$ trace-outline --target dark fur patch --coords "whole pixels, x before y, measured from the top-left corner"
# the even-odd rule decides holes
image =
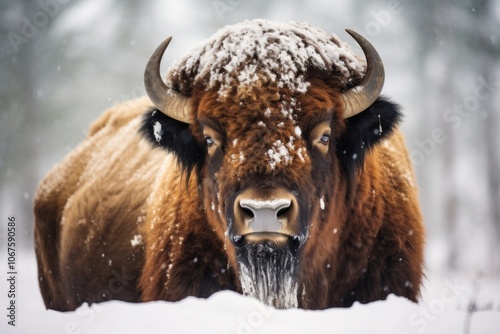
[[[204,159],[206,150],[196,139],[191,133],[190,129],[188,124],[178,121],[164,114],[156,109],[154,109],[144,115],[143,122],[140,131],[144,137],[155,147],[160,147],[176,155],[180,166],[185,170],[188,177],[195,166],[198,173]]]
[[[345,132],[339,139],[337,143],[337,155],[344,171],[348,178],[350,184],[352,184],[358,169],[363,167],[365,155],[372,147],[392,133],[393,129],[397,126],[401,118],[400,108],[397,104],[390,102],[386,97],[379,97],[369,108],[361,113],[346,120],[347,127]]]

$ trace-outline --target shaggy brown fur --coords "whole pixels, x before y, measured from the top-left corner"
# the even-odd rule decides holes
[[[149,107],[149,100],[142,99],[125,103],[109,110],[92,126],[89,137],[47,175],[38,188],[35,199],[35,240],[39,271],[40,288],[47,308],[59,310],[73,310],[84,302],[95,302],[113,299],[139,301],[140,294],[136,287],[143,262],[143,244],[133,247],[131,243],[145,219],[145,205],[161,165],[165,158],[164,153],[153,149],[141,139],[137,131],[140,124],[140,115]]]
[[[208,222],[216,234],[220,244],[224,241],[231,268],[236,268],[234,248],[225,236],[226,218],[216,213],[223,211],[223,203],[216,203],[221,209],[213,211],[210,207],[216,193],[221,198],[229,198],[232,189],[244,189],[257,181],[252,175],[268,175],[267,182],[286,185],[293,189],[311,190],[308,197],[317,199],[312,210],[309,234],[313,237],[306,244],[302,257],[308,264],[301,273],[302,287],[306,292],[299,306],[306,308],[323,308],[335,306],[350,306],[354,301],[367,302],[384,298],[391,292],[416,301],[421,281],[423,257],[423,240],[424,234],[412,170],[401,134],[397,130],[367,155],[362,172],[357,173],[352,198],[347,201],[349,184],[342,170],[334,159],[331,174],[325,179],[314,179],[316,162],[294,163],[292,167],[282,166],[283,170],[263,168],[261,148],[255,144],[256,139],[272,142],[256,124],[258,119],[251,120],[231,115],[241,115],[242,110],[231,110],[237,103],[226,101],[221,104],[216,102],[216,97],[206,93],[199,102],[197,118],[203,118],[205,113],[220,122],[229,138],[240,138],[241,147],[256,151],[245,152],[246,161],[231,164],[228,157],[239,152],[236,148],[226,148],[225,161],[215,163],[221,165],[215,181],[207,166],[202,174],[206,216],[188,220],[206,228]],[[307,129],[328,110],[335,110],[337,137],[341,136],[346,127],[345,121],[341,119],[342,108],[335,100],[336,93],[320,82],[313,80],[314,85],[308,94],[301,99],[302,112],[299,123],[302,129]],[[142,279],[146,299],[161,299],[170,294],[166,284],[150,284]],[[251,113],[254,104],[257,111],[270,107],[261,103],[269,100],[263,93],[245,100],[245,112]],[[319,210],[317,193],[318,185],[323,186],[325,181],[328,186],[324,190],[328,202],[326,211]],[[184,244],[187,253],[180,252],[185,263],[203,252],[193,250],[191,244]],[[159,261],[147,255],[145,270],[153,272]],[[184,199],[177,210],[193,213],[191,208],[201,205],[193,205]],[[159,235],[166,239],[172,233],[165,223],[161,232],[153,233],[155,237]],[[160,188],[169,189],[176,186],[177,181],[171,182],[165,175],[161,179],[166,181]],[[176,221],[181,226],[185,218],[158,218],[158,221]],[[168,206],[166,198],[163,204],[153,205],[155,209]],[[179,279],[177,287],[188,284],[186,280]],[[195,127],[194,134],[201,138],[201,129]],[[190,196],[196,193],[194,183],[191,183]],[[294,129],[283,129],[286,138]],[[184,230],[176,234],[185,236],[191,233]],[[274,130],[266,135],[275,136]]]
[[[421,282],[423,231],[410,162],[407,157],[402,137],[397,131],[378,145],[366,156],[363,171],[357,174],[352,199],[347,201],[349,184],[335,158],[328,180],[314,180],[312,164],[305,163],[281,170],[260,170],[258,152],[248,152],[246,164],[232,165],[223,162],[216,184],[207,166],[202,173],[202,198],[197,189],[198,180],[193,171],[188,183],[172,156],[151,148],[137,135],[142,114],[148,110],[149,102],[142,100],[109,109],[93,126],[89,138],[84,142],[46,177],[39,187],[35,201],[37,255],[39,263],[40,286],[47,307],[59,310],[72,310],[85,301],[94,302],[112,299],[133,301],[164,300],[175,301],[191,295],[205,297],[221,289],[239,290],[237,277],[234,248],[225,236],[225,217],[210,209],[215,193],[223,197],[234,187],[246,187],[240,182],[255,182],[243,176],[270,172],[269,181],[296,183],[302,189],[315,189],[308,196],[312,202],[318,185],[326,185],[327,209],[323,212],[315,202],[311,212],[310,239],[305,245],[302,257],[308,264],[300,273],[301,284],[305,292],[299,306],[306,308],[321,308],[350,305],[355,301],[367,302],[385,298],[390,292],[416,300]],[[261,136],[236,117],[227,117],[225,104],[217,104],[209,92],[198,100],[198,118],[205,113],[218,118],[231,136],[239,138],[242,146],[251,148],[255,139]],[[303,98],[303,129],[326,110],[342,110],[334,101],[335,93],[326,94],[326,87],[321,86]],[[338,115],[335,119],[338,138],[347,125]],[[133,247],[131,242],[137,234],[142,235],[143,245]],[[287,178],[282,180],[285,169]]]
[[[189,87],[194,109],[190,126],[176,121],[153,109],[148,99],[142,99],[125,103],[110,109],[92,126],[89,137],[41,182],[35,198],[35,237],[41,290],[47,308],[71,311],[84,302],[99,302],[111,299],[131,301],[169,300],[176,301],[189,296],[207,297],[219,290],[228,289],[242,292],[235,247],[228,234],[235,197],[246,189],[285,189],[294,195],[300,206],[300,227],[308,237],[299,250],[298,285],[298,307],[310,309],[349,306],[357,300],[364,303],[385,298],[390,292],[417,301],[422,277],[424,233],[412,169],[398,125],[399,112],[394,104],[381,98],[359,115],[346,119],[342,117],[344,108],[338,95],[344,90],[357,84],[362,76],[355,72],[347,85],[345,78],[329,73],[310,73],[306,76],[310,85],[306,94],[299,94],[269,82],[268,78],[234,90],[221,98],[217,87],[207,88],[201,83],[177,82],[177,87]],[[330,142],[324,146],[313,135],[320,124],[327,124],[331,130]],[[218,134],[219,146],[209,151],[204,140],[207,127]],[[278,159],[271,153],[281,144],[286,145],[288,156]],[[165,148],[168,152],[154,148],[140,136],[140,128],[152,143]],[[160,123],[163,137],[159,139],[152,129]],[[293,117],[282,112],[293,108]],[[190,80],[183,75],[178,80]]]

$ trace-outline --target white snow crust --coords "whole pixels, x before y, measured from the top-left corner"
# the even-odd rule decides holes
[[[154,125],[153,128],[155,138],[157,142],[160,142],[162,139],[162,133],[163,135],[162,127],[161,123],[157,121]]]
[[[391,294],[388,299],[364,305],[356,303],[350,308],[318,311],[307,311],[298,309],[278,310],[254,299],[228,291],[221,291],[206,299],[189,297],[179,302],[167,302],[131,303],[112,301],[89,306],[85,304],[73,312],[59,312],[45,309],[38,286],[35,257],[22,252],[19,261],[17,319],[16,327],[7,325],[7,318],[0,323],[0,333],[216,333],[325,333],[418,334],[462,333],[471,296],[477,295],[476,306],[478,310],[472,315],[470,324],[471,334],[497,334],[500,327],[500,288],[498,276],[483,275],[478,293],[474,292],[475,272],[429,270],[426,274],[421,302],[417,304]],[[7,305],[7,293],[1,293],[0,298],[1,305]],[[6,254],[0,254],[0,261],[6,262]]]
[[[133,236],[135,237],[131,240],[130,240],[132,247],[136,247],[140,245],[142,245],[142,236],[139,234]]]

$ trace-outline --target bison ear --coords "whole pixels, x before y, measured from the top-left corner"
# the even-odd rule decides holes
[[[154,109],[144,115],[143,121],[140,131],[146,140],[151,143],[154,147],[160,147],[176,155],[179,163],[188,173],[203,160],[204,156],[204,150],[190,131],[189,124],[178,121],[162,113],[161,111]]]
[[[352,117],[346,119],[346,130],[337,141],[337,155],[345,171],[353,176],[357,168],[363,166],[365,153],[383,139],[390,135],[401,119],[400,107],[383,97],[379,97],[368,109]]]

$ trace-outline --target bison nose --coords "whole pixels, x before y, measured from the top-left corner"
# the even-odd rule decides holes
[[[297,221],[298,213],[298,205],[295,197],[289,192],[283,189],[248,189],[236,197],[234,208],[235,223],[231,234],[235,236],[243,236],[254,233],[277,233],[290,236],[294,236],[298,234],[298,225]]]
[[[241,210],[245,212],[247,221],[251,228],[252,232],[276,232],[280,231],[282,224],[287,224],[287,213],[292,203],[290,199],[278,198],[280,199],[264,200],[242,199],[239,203]]]

